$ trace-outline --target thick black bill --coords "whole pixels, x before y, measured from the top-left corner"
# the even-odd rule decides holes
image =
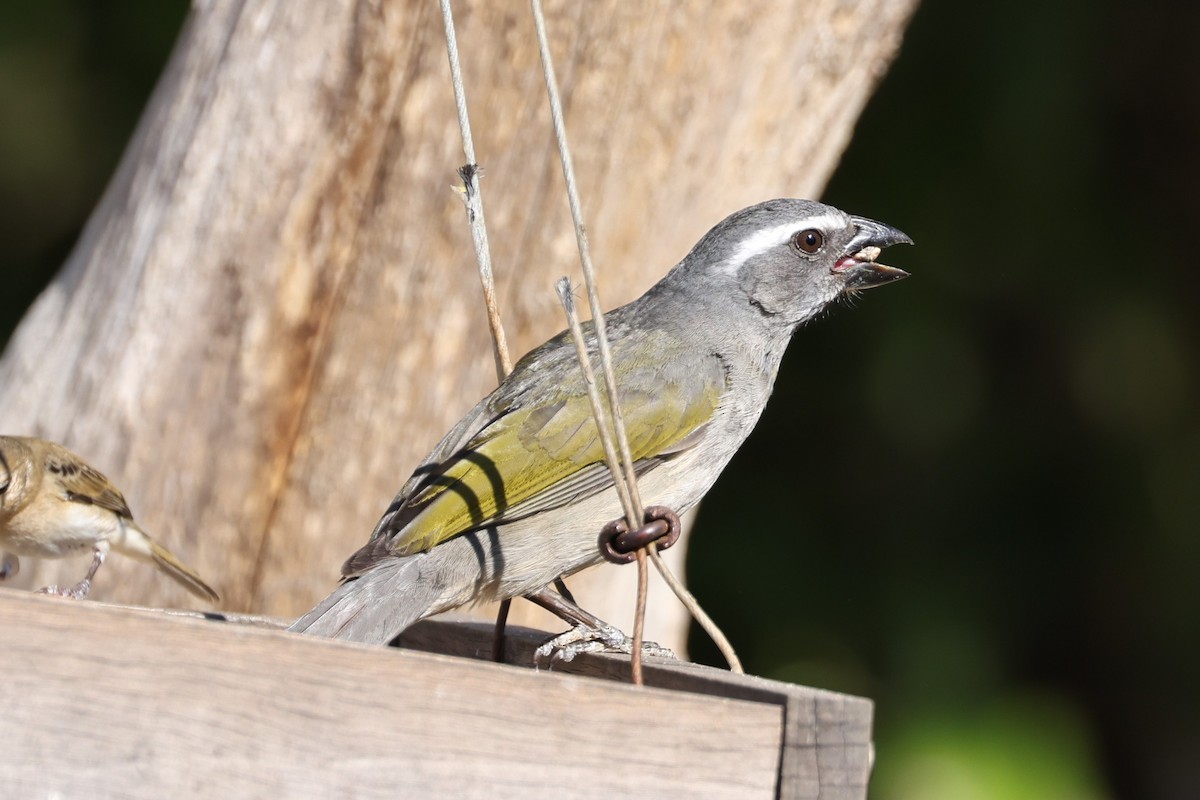
[[[871,288],[893,282],[909,276],[907,271],[877,263],[873,260],[875,255],[868,255],[861,260],[854,257],[864,250],[870,248],[880,249],[897,244],[913,244],[911,238],[898,229],[880,222],[859,216],[852,216],[851,219],[856,228],[856,233],[844,250],[852,263],[845,272],[846,288],[850,290],[859,290]]]
[[[911,274],[901,269],[863,260],[846,271],[845,287],[850,290],[859,290],[871,288],[893,282],[907,277]]]
[[[897,244],[913,244],[912,239],[900,230],[880,222],[859,216],[852,216],[851,221],[857,227],[857,232],[846,247],[846,253],[851,255],[858,252],[867,247],[885,248]]]

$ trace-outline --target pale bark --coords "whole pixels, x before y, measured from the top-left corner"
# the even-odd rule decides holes
[[[54,438],[84,455],[122,487],[141,523],[218,587],[227,608],[294,616],[333,587],[341,561],[360,544],[417,461],[495,381],[478,280],[454,171],[463,162],[437,3],[334,0],[198,2],[113,181],[60,275],[32,307],[0,362],[0,432]],[[865,102],[894,55],[916,0],[683,2],[548,2],[547,14],[602,296],[611,307],[642,293],[724,214],[772,196],[819,196]],[[523,3],[458,2],[458,30],[501,304],[515,356],[564,327],[551,284],[578,267],[528,7]],[[95,596],[136,603],[184,604],[188,598],[152,570],[113,558],[99,574]],[[583,578],[583,603],[624,628],[630,620],[608,602],[631,603],[633,568],[605,567]],[[80,564],[29,563],[18,580],[26,585],[76,580]],[[679,608],[664,598],[647,635],[680,643]]]

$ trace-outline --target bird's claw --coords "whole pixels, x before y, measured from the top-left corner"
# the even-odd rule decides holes
[[[614,627],[603,623],[599,626],[579,625],[564,633],[554,637],[544,643],[535,650],[534,661],[536,667],[551,669],[557,664],[570,662],[578,655],[585,653],[610,652],[631,655],[633,648],[633,639]],[[653,642],[642,642],[642,656],[676,659],[674,652]]]
[[[0,580],[5,580],[16,577],[20,570],[20,563],[18,557],[10,553],[3,553],[0,557]]]
[[[47,586],[39,589],[37,593],[65,597],[73,599],[82,599],[86,597],[90,590],[91,586],[91,580],[86,578],[74,586],[70,587],[60,587],[56,585]]]

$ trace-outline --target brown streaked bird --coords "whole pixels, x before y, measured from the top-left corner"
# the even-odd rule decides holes
[[[198,598],[214,603],[220,599],[215,591],[174,555],[151,538],[135,522],[123,496],[105,476],[61,445],[33,437],[0,436],[0,550],[6,551],[2,559],[4,577],[15,575],[20,566],[16,556],[60,558],[91,550],[95,557],[84,579],[73,587],[46,587],[42,592],[78,598],[86,597],[92,581],[110,549],[155,566]]]

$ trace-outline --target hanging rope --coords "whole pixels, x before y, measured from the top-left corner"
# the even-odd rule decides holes
[[[464,201],[477,260],[493,346],[498,381],[502,381],[513,369],[497,304],[479,179],[481,170],[476,161],[459,58],[450,0],[440,0],[455,101],[466,163],[457,171],[463,182]]]
[[[457,171],[463,183],[464,201],[479,270],[486,311],[493,344],[493,352],[498,382],[502,382],[513,369],[497,303],[480,184],[481,169],[476,160],[458,52],[457,41],[450,0],[440,0],[457,115],[466,163]],[[498,662],[503,661],[504,634],[512,600],[500,601],[494,633],[492,659]]]
[[[595,383],[594,374],[584,345],[580,356],[606,456],[631,531],[642,524],[644,514],[623,417],[620,410],[610,352],[563,117],[540,0],[531,0],[546,84],[591,313],[596,329],[599,354],[608,400],[608,415],[604,411]],[[498,379],[502,381],[513,369],[497,304],[480,184],[481,169],[476,162],[450,0],[440,0],[455,100],[466,163],[459,169],[465,206],[477,260],[491,335]],[[722,652],[734,672],[742,672],[740,663],[726,637],[666,565],[653,542],[636,552],[639,567],[637,612],[634,623],[632,668],[634,683],[642,683],[641,654],[647,587],[646,552],[665,581]],[[502,602],[497,621],[494,654],[498,661],[503,647],[503,633],[510,601]],[[560,281],[558,290],[568,314],[569,325],[576,330],[579,325],[568,285]]]
[[[592,318],[595,326],[599,354],[606,385],[612,424],[621,455],[620,469],[610,460],[609,465],[631,530],[641,525],[644,514],[616,389],[616,385],[601,307],[564,123],[562,107],[540,0],[531,0],[545,82],[551,108],[551,114],[568,196]],[[640,654],[646,597],[646,574],[644,553],[648,550],[651,559],[672,590],[718,647],[734,672],[743,672],[742,666],[728,639],[671,571],[652,544],[638,551],[638,604],[635,619],[632,670],[635,684],[641,682]],[[605,441],[611,433],[608,424],[598,413],[596,419],[601,440]],[[585,348],[580,360],[586,374],[590,369]],[[560,280],[559,292],[562,299],[565,288]],[[611,444],[606,442],[606,457]]]

